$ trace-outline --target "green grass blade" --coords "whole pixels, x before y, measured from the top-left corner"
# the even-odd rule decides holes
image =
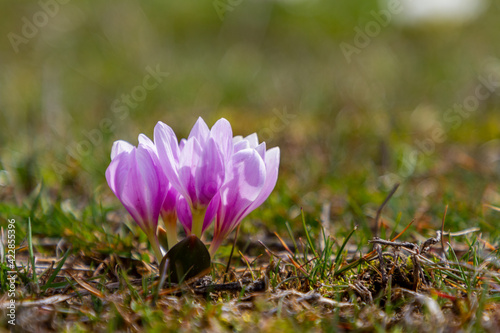
[[[301,211],[301,212],[303,227],[306,234],[307,239],[309,246],[311,249],[314,255],[314,257],[318,257],[318,255],[313,243],[309,234],[305,220],[304,212],[302,208]]]
[[[58,272],[59,273],[68,257],[71,249],[68,249],[56,267],[44,286],[41,288],[44,290],[46,290],[52,286],[52,283],[57,276]]]
[[[28,220],[28,235],[27,233],[28,241],[29,256],[33,275],[33,281],[35,285],[38,285],[37,277],[36,273],[35,264],[35,258],[33,250],[32,233],[31,221],[31,217],[29,217]]]
[[[469,291],[471,287],[470,282],[467,276],[467,275],[462,267],[459,263],[460,263],[453,248],[452,249],[451,244],[449,244],[449,248],[450,250],[449,252],[452,257],[453,261],[456,263],[461,275],[463,281],[467,286],[467,288]]]
[[[34,218],[34,214],[37,208],[40,201],[40,200],[43,190],[44,185],[42,180],[39,191],[34,200],[31,208],[29,217],[32,218]]]
[[[339,269],[340,261],[342,257],[342,253],[347,243],[357,229],[357,226],[354,227],[354,228],[344,240],[344,241],[338,251],[336,256],[335,263],[335,271],[334,275],[340,274],[339,273]]]

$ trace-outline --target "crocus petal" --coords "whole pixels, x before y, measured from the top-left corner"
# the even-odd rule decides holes
[[[241,221],[242,217],[253,201],[257,198],[265,183],[266,172],[264,162],[258,153],[253,149],[245,149],[234,154],[231,167],[228,176],[228,180],[222,187],[220,192],[221,200],[215,222],[214,233],[209,253],[214,254],[222,242],[229,234]]]
[[[127,142],[122,140],[119,140],[114,142],[112,147],[111,154],[111,158],[112,160],[118,155],[123,152],[130,152],[134,147],[134,146]]]
[[[237,180],[238,189],[241,196],[248,199],[253,200],[258,194],[257,190],[261,188],[265,180],[265,167],[264,162],[255,150],[251,149],[245,149],[233,155],[232,164],[232,173],[233,179]]]
[[[270,194],[273,190],[276,184],[277,180],[280,161],[280,151],[279,147],[275,147],[266,151],[265,159],[266,169],[266,178],[264,186],[259,194],[258,198],[251,205],[247,214],[249,213],[258,207],[268,198]]]
[[[176,207],[177,197],[179,194],[169,183],[166,196],[162,205],[162,211],[165,212],[170,212],[175,211]]]
[[[202,233],[211,225],[215,218],[218,211],[221,199],[220,194],[220,192],[217,192],[208,205],[207,208],[203,222]]]
[[[166,193],[171,186],[161,166],[156,147],[152,140],[145,135],[141,133],[138,138],[139,143],[138,148],[145,149],[149,153],[155,168],[157,169],[158,183],[159,187]]]
[[[129,198],[122,198],[126,201],[130,199],[129,206],[134,206],[143,219],[155,233],[160,211],[166,194],[165,184],[161,179],[162,175],[155,165],[149,151],[139,146],[136,151],[136,156],[135,163],[133,163],[130,172],[132,173],[128,180],[129,189],[125,193],[129,195]]]
[[[178,179],[180,183],[180,190],[178,190],[185,198],[191,205],[196,201],[195,168],[199,161],[202,153],[202,148],[195,137],[188,139],[181,153],[179,162],[178,171]]]
[[[204,120],[200,117],[199,117],[192,129],[189,135],[188,139],[193,138],[193,137],[197,139],[201,146],[204,146],[210,134],[210,131],[207,125]]]
[[[187,140],[188,139],[182,138],[179,143],[179,149],[181,153],[183,149],[187,141]]]
[[[179,154],[178,141],[176,136],[173,130],[167,125],[162,122],[158,122],[154,129],[154,133],[155,143],[160,146],[167,156],[171,158],[174,162],[179,160]],[[158,141],[158,143],[155,142]]]
[[[126,179],[130,168],[130,151],[125,153],[116,155],[108,167],[105,174],[109,186],[113,192],[118,198],[120,201],[121,193],[121,189],[124,185],[121,180]],[[132,148],[135,149],[135,147]]]
[[[221,190],[221,203],[216,224],[216,228],[222,233],[227,235],[241,220],[240,217],[258,196],[262,189],[265,183],[266,171],[264,162],[256,151],[252,149],[247,149],[234,154],[232,162],[232,169],[229,175],[230,179],[226,182]]]
[[[262,143],[255,147],[255,149],[259,154],[263,160],[265,160],[266,150],[266,144],[267,143],[263,142]],[[267,168],[267,163],[266,166]]]
[[[138,138],[139,145],[147,148],[156,153],[156,147],[152,140],[150,139],[145,135],[141,133]]]
[[[158,203],[155,199],[153,191],[158,187],[158,178],[149,153],[146,149],[140,147],[135,151],[136,158],[131,169],[132,176],[129,179],[130,193],[129,193],[132,200],[136,201],[139,210],[145,220],[150,221],[154,219],[154,212],[155,208],[159,212],[161,205],[163,202],[164,196],[159,206]],[[136,203],[133,201],[132,205]]]
[[[221,201],[217,213],[215,223],[214,234],[210,248],[212,256],[226,237],[241,221],[246,216],[265,201],[272,191],[276,184],[278,173],[280,153],[279,148],[275,148],[265,151],[265,144],[256,145],[255,149],[250,148],[239,151],[234,154],[231,167],[227,176],[227,180],[220,190]],[[247,168],[253,170],[254,174],[247,173]],[[265,160],[262,159],[262,154],[265,154]],[[255,182],[248,182],[252,178]],[[241,142],[248,141],[244,138]]]
[[[255,148],[259,145],[258,140],[258,138],[257,133],[253,133],[244,138],[245,141],[246,139],[249,143],[251,148]]]
[[[167,178],[174,188],[180,193],[187,196],[187,194],[179,179],[179,175],[178,171],[179,165],[179,158],[180,152],[177,139],[172,129],[162,122],[158,122],[154,130],[154,139],[160,163]]]
[[[110,187],[115,194],[142,229],[149,235],[155,234],[160,210],[166,194],[166,178],[155,161],[156,155],[151,153],[149,149],[140,146],[137,148],[133,147],[129,152],[125,150],[115,156],[106,171],[106,178]]]
[[[235,143],[234,142],[233,151],[235,153],[244,149],[246,149],[250,148],[249,142],[246,140],[242,140]]]
[[[141,214],[136,208],[134,204],[134,200],[130,196],[135,194],[135,191],[128,191],[129,186],[131,188],[129,179],[133,173],[135,161],[135,147],[130,153],[125,153],[117,155],[108,168],[106,173],[108,179],[113,178],[107,182],[124,206],[141,228],[145,228],[143,216]]]
[[[243,141],[243,136],[239,135],[235,136],[233,138],[233,144],[235,144],[241,141],[242,139]]]
[[[226,119],[222,118],[216,122],[211,129],[210,135],[214,139],[220,150],[222,155],[226,161],[228,161],[233,151],[233,142],[232,129],[230,123]]]
[[[138,147],[147,150],[151,157],[153,163],[158,172],[159,182],[159,186],[166,191],[171,187],[161,165],[158,155],[156,147],[152,140],[145,135],[141,133],[138,138],[139,143]]]
[[[211,137],[208,141],[206,146],[205,146],[201,157],[196,168],[195,180],[197,201],[204,206],[208,205],[210,201],[220,188],[224,180],[225,168],[223,157],[214,139]]]
[[[178,218],[182,225],[186,233],[187,234],[191,234],[190,233],[192,226],[192,217],[191,208],[187,200],[181,194],[177,199],[177,203],[176,205]]]

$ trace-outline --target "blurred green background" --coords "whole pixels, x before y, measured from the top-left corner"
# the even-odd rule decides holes
[[[282,228],[285,220],[299,225],[298,210],[304,207],[312,224],[320,219],[320,213],[330,204],[329,217],[340,229],[367,222],[397,180],[403,184],[386,212],[389,220],[402,211],[404,224],[417,215],[421,227],[438,226],[445,204],[451,204],[450,218],[458,229],[479,223],[494,233],[498,215],[485,215],[482,203],[499,204],[498,183],[500,152],[500,87],[495,87],[482,99],[474,98],[485,80],[500,83],[499,4],[486,2],[486,7],[474,20],[405,25],[390,17],[385,25],[375,18],[385,7],[376,1],[276,1],[230,0],[209,2],[123,1],[0,1],[0,124],[0,194],[3,215],[23,213],[12,207],[28,205],[42,179],[50,202],[70,200],[77,208],[91,199],[108,206],[120,207],[105,183],[104,174],[113,140],[123,139],[136,145],[139,132],[151,137],[155,123],[160,120],[172,126],[180,138],[186,136],[199,115],[211,126],[221,116],[231,121],[235,135],[256,132],[270,145],[282,148],[281,170],[277,188],[263,208],[251,216],[264,220],[271,231]],[[166,74],[155,88],[144,89],[144,79],[155,68]],[[473,110],[457,113],[453,106],[471,102]],[[344,51],[347,44],[358,51],[347,58]],[[126,104],[123,96],[134,93],[136,97]],[[34,228],[40,233],[48,233],[41,225]]]

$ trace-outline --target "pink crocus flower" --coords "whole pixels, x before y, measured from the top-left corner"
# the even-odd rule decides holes
[[[113,145],[111,156],[112,160],[106,171],[106,178],[109,186],[114,193],[137,223],[146,234],[153,248],[156,259],[160,262],[163,258],[157,236],[157,228],[159,215],[167,195],[168,181],[159,164],[158,157],[145,136],[141,135],[139,138],[139,145],[136,147],[125,141],[116,141]]]
[[[266,150],[265,142],[259,144],[257,134],[253,133],[245,138],[235,136],[233,154],[226,170],[226,179],[220,190],[210,204],[208,210],[216,209],[213,239],[209,250],[212,257],[222,242],[239,224],[247,215],[262,204],[268,197],[276,185],[278,174],[280,155],[280,149],[276,147]]]
[[[166,195],[161,208],[160,215],[161,216],[165,226],[167,236],[168,246],[167,250],[173,246],[177,243],[177,215],[176,206],[179,194],[171,184],[167,180],[166,191]],[[157,151],[156,147],[152,141],[148,137],[143,134],[139,134],[139,144],[145,146],[156,155],[155,159],[158,163],[157,156]],[[157,169],[163,172],[163,171],[161,167]]]
[[[173,130],[167,125],[161,122],[156,125],[154,132],[155,143],[161,165],[170,183],[179,193],[177,200],[177,211],[178,217],[188,235],[193,234],[200,238],[202,234],[214,219],[216,205],[211,205],[212,209],[206,210],[224,182],[227,164],[231,157],[233,148],[232,130],[228,121],[223,118],[216,122],[210,130],[201,117],[200,117],[193,127],[187,139],[184,139],[179,143]]]

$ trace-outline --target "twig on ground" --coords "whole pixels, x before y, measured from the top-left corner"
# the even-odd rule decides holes
[[[378,251],[377,252],[380,264],[380,271],[382,275],[382,282],[385,284],[387,281],[386,268],[386,264],[384,259],[381,245],[379,243],[375,243],[374,246],[374,250]]]
[[[362,297],[363,301],[367,303],[368,304],[373,304],[373,298],[371,293],[366,286],[359,282],[357,282],[353,284],[349,284],[349,287],[355,291]]]
[[[249,280],[245,279],[237,282],[224,283],[220,284],[211,284],[206,286],[196,287],[192,290],[198,294],[204,294],[210,292],[217,292],[224,291],[235,292],[240,291],[244,289],[247,292],[260,292],[266,290],[265,282],[262,278],[255,281],[250,282]]]
[[[370,243],[375,243],[388,246],[397,247],[404,247],[410,249],[416,249],[419,247],[415,244],[410,242],[406,242],[390,241],[384,240],[377,237],[372,238],[374,239],[367,241]]]
[[[425,241],[420,248],[420,254],[425,254],[430,248],[432,246],[440,242],[442,237],[441,236],[441,231],[436,231],[437,235],[435,238],[430,238]]]
[[[443,258],[446,258],[445,251],[444,241],[443,237],[444,233],[444,226],[447,213],[448,207],[448,205],[446,205],[442,220],[441,229],[441,242],[442,252]]]
[[[353,308],[356,306],[352,303],[344,302],[339,302],[322,296],[318,293],[313,290],[307,293],[302,293],[296,290],[292,289],[291,290],[279,291],[270,296],[268,300],[282,299],[290,296],[294,296],[298,297],[297,301],[306,301],[312,304],[319,304],[326,305],[337,308]]]
[[[381,213],[383,209],[390,199],[394,194],[400,185],[399,183],[396,183],[381,205],[379,207],[377,210],[375,221],[375,226],[374,235],[377,236],[380,228],[379,222]]]

